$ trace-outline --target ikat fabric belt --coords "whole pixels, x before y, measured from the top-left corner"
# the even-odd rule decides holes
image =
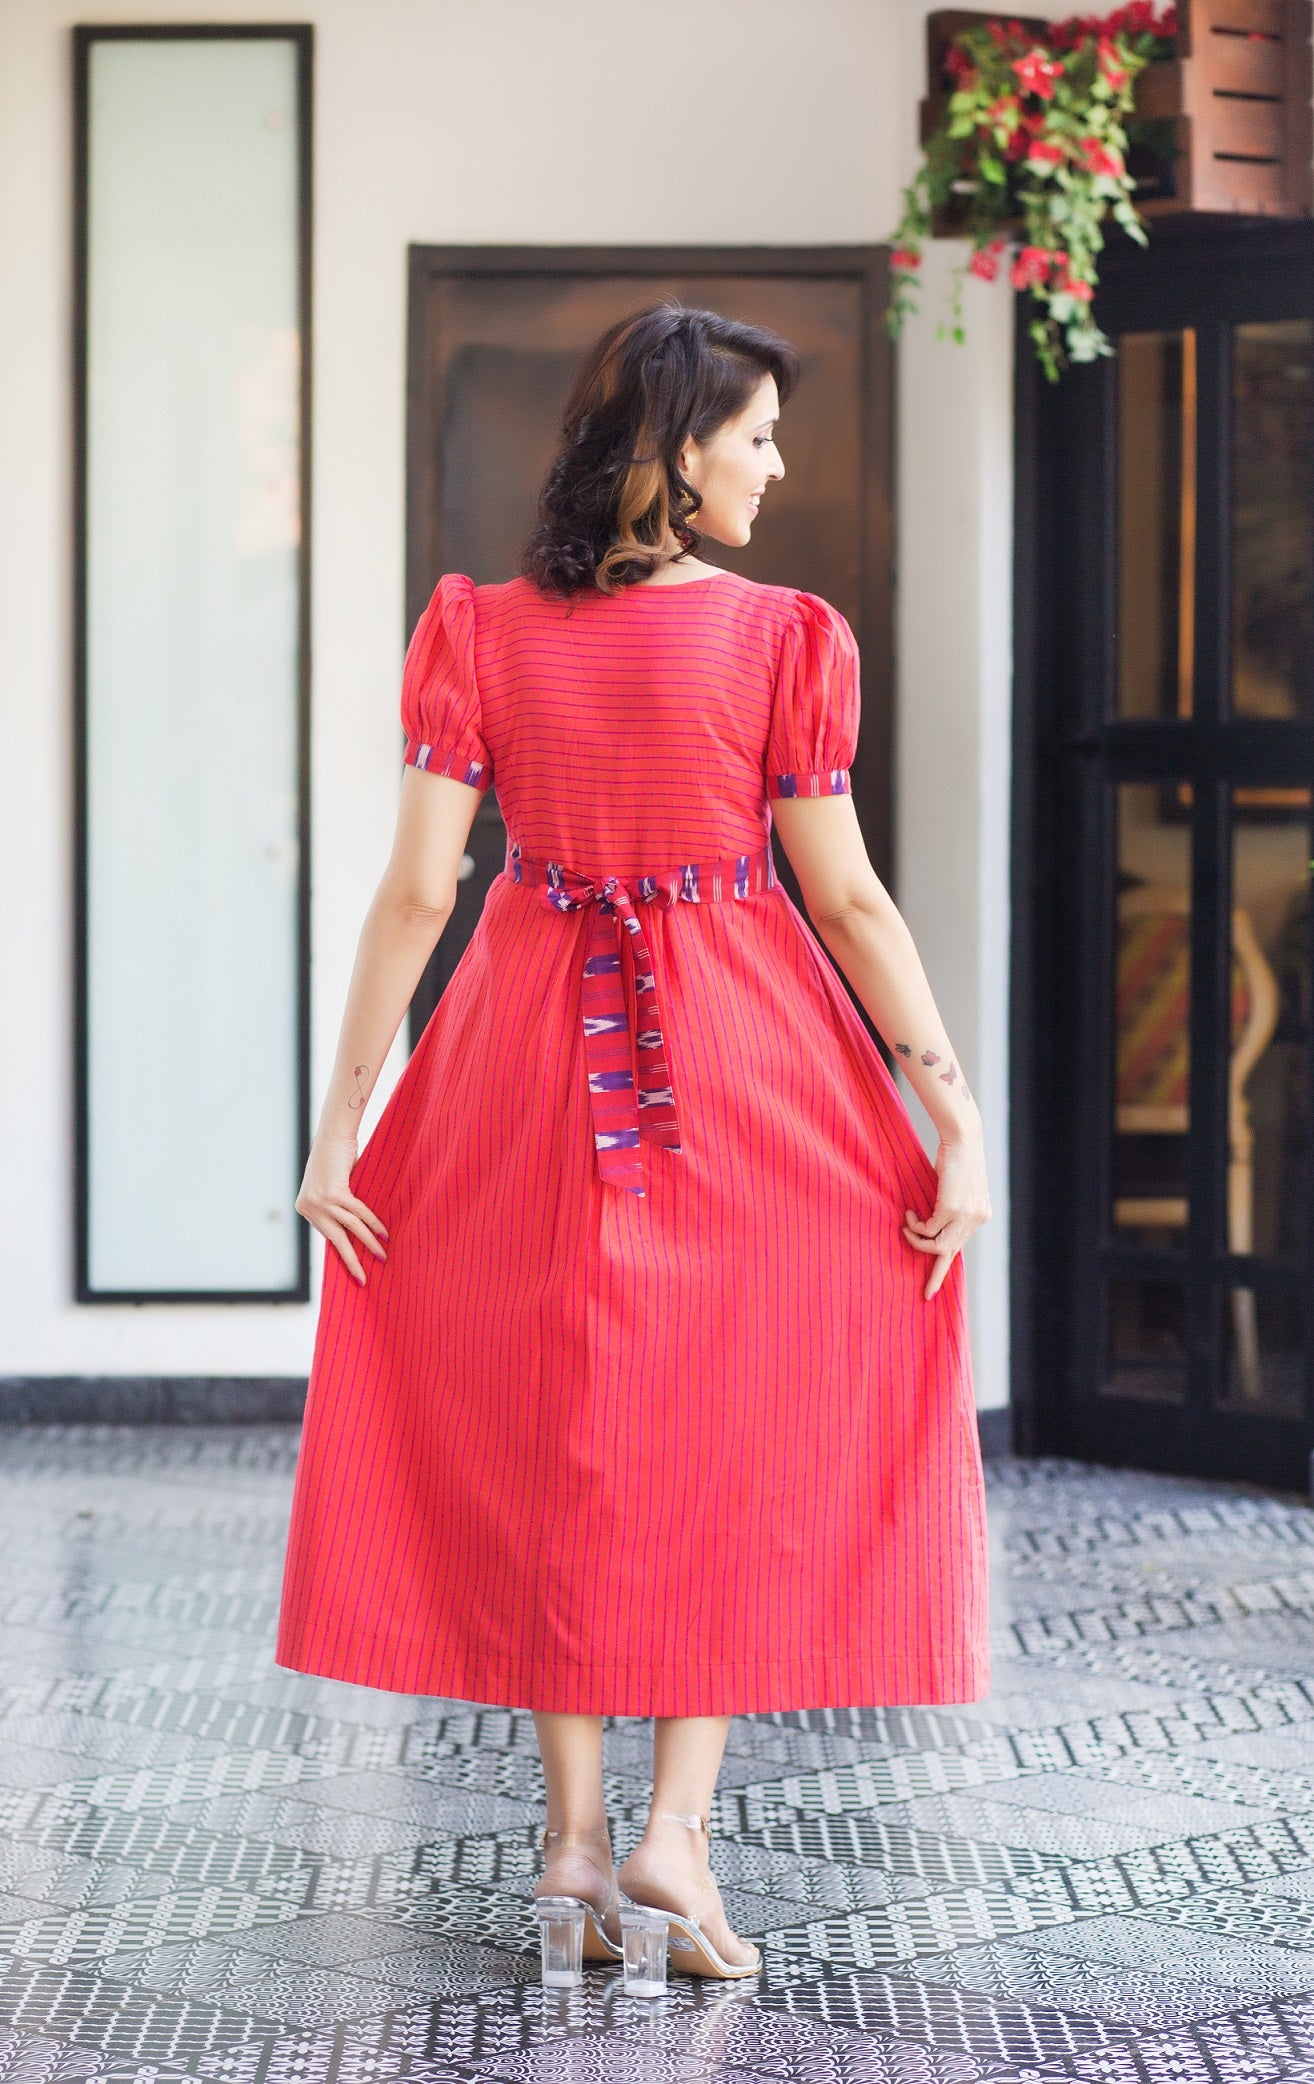
[[[644,1140],[678,1153],[682,1149],[651,954],[636,907],[638,903],[711,902],[743,898],[777,886],[770,842],[754,853],[703,863],[683,864],[656,875],[589,878],[559,863],[526,859],[518,843],[509,841],[505,868],[512,881],[529,888],[544,905],[562,913],[590,907],[584,950],[581,1010],[590,1102],[600,1177],[604,1183],[644,1196],[647,1176]],[[631,1033],[622,970],[622,950],[630,954],[638,1032]]]

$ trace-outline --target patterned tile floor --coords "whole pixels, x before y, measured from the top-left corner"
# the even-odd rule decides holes
[[[291,1429],[127,1430],[68,1428],[0,1432],[0,2083],[386,2084],[395,2079],[860,2084],[1182,2084],[1314,2080],[1314,1513],[1299,1501],[1061,1463],[996,1463],[990,1472],[995,1604],[993,1695],[963,1709],[823,1711],[737,1720],[714,1816],[716,1862],[732,1917],[765,1948],[761,1983],[723,1989],[677,1977],[664,2001],[626,2000],[606,1967],[565,1998],[541,1990],[527,1905],[541,1820],[540,1776],[529,1718],[497,1709],[372,1693],[277,1672],[269,1654],[296,1434]],[[606,1735],[609,1800],[620,1851],[641,1826],[650,1743],[645,1724],[617,1719]]]

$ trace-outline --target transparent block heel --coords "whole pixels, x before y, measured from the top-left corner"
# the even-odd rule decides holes
[[[623,1990],[626,1995],[653,1998],[665,1995],[668,1987],[667,1976],[669,1920],[664,1912],[644,1907],[626,1905],[620,1912],[623,1940]]]
[[[578,1855],[582,1851],[587,1867],[596,1867],[597,1833],[548,1829],[543,1833],[542,1848],[549,1870],[554,1863],[563,1862],[556,1870],[560,1879],[556,1888],[545,1890],[542,1901],[576,1903],[586,1916],[581,1956],[585,1962],[619,1962],[622,1956],[621,1944],[608,1931],[609,1920],[613,1930],[617,1929],[619,1893],[609,1851],[604,1865],[610,1879],[609,1898],[601,1912],[585,1893],[571,1884],[584,1880]],[[561,1883],[568,1875],[570,1880],[564,1888]]]
[[[730,1981],[757,1975],[763,1966],[761,1950],[756,1950],[757,1958],[747,1964],[732,1963],[723,1958],[700,1927],[699,1907],[716,1894],[716,1884],[710,1873],[695,1892],[694,1904],[686,1914],[663,1910],[660,1905],[642,1904],[631,1896],[627,1909],[639,1909],[664,1917],[668,1926],[667,1939],[669,1967],[678,1972]],[[707,1837],[711,1836],[709,1816],[657,1810],[658,1819],[678,1823]]]
[[[540,1929],[542,1984],[550,1988],[569,1988],[583,1984],[583,1943],[586,1911],[584,1905],[577,1897],[545,1897],[535,1900],[535,1909]]]

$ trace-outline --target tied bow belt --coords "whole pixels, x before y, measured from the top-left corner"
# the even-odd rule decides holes
[[[583,1036],[595,1144],[601,1181],[643,1196],[647,1177],[643,1139],[675,1152],[682,1150],[652,959],[635,903],[718,902],[777,887],[770,842],[756,852],[702,864],[688,863],[656,875],[587,877],[558,863],[526,859],[518,843],[508,842],[506,873],[550,908],[563,913],[589,907],[581,998]],[[631,1033],[622,969],[622,951],[630,952],[638,1032]]]

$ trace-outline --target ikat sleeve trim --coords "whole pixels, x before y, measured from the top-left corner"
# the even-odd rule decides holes
[[[851,794],[851,766],[856,751],[860,710],[859,658],[856,642],[845,617],[819,597],[800,591],[782,640],[764,768],[767,798]]]
[[[481,708],[475,672],[474,582],[462,575],[453,574],[442,577],[412,636],[403,668],[401,714],[406,737],[404,763],[427,773],[454,778],[483,792],[493,781],[492,759],[482,734]]]

